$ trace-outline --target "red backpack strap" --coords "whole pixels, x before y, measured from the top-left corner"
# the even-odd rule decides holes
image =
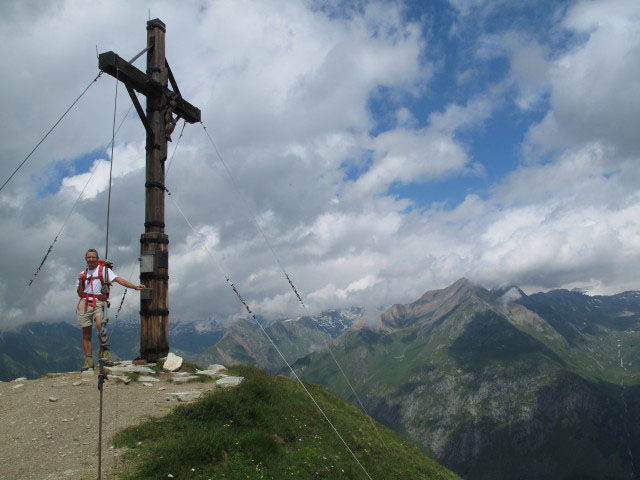
[[[101,283],[101,286],[103,286],[105,282],[103,273],[104,267],[104,261],[100,261],[103,263],[99,263],[98,276],[99,279]]]

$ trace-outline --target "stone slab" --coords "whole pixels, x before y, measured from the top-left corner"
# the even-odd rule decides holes
[[[105,371],[109,374],[122,374],[131,373],[152,374],[156,372],[147,366],[135,365],[125,365],[123,366],[104,367]]]
[[[189,376],[177,377],[173,377],[172,380],[173,383],[182,384],[180,383],[185,383],[196,380],[200,380],[198,376],[191,375]]]
[[[211,365],[205,370],[196,370],[196,375],[205,375],[214,378],[223,376],[227,371],[225,367],[221,365]],[[220,367],[222,368],[215,368]]]
[[[221,374],[224,373],[224,374],[228,373],[226,368],[224,365],[216,364],[211,364],[207,367],[206,371],[214,371]]]
[[[142,376],[138,377],[138,379],[139,382],[159,382],[160,380],[158,378],[149,376]]]
[[[232,387],[239,385],[244,381],[244,377],[232,376],[227,376],[229,377],[222,378],[216,381],[216,386],[221,388]]]
[[[187,402],[196,400],[202,397],[204,393],[197,391],[186,391],[184,392],[176,392],[166,393],[164,398],[168,401],[172,401]]]

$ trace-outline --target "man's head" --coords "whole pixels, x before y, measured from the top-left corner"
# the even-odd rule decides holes
[[[98,263],[99,256],[97,250],[93,249],[88,249],[85,255],[85,259],[87,263],[87,267],[90,269],[94,269],[97,267]]]

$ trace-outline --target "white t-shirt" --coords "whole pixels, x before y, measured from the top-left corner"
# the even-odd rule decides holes
[[[98,275],[100,266],[98,266],[93,270],[89,270],[87,273],[87,280],[90,280],[85,283],[85,287],[84,292],[90,294],[97,295],[101,294],[102,285]],[[113,282],[117,275],[110,269],[103,267],[103,277],[105,282]],[[81,280],[78,280],[76,285],[80,284]],[[84,270],[79,273],[84,273]]]

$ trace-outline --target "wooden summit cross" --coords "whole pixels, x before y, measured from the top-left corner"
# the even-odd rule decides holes
[[[141,323],[140,342],[140,358],[149,361],[156,361],[169,353],[168,268],[168,235],[164,234],[165,163],[167,156],[167,142],[179,118],[183,118],[186,122],[195,123],[201,120],[201,111],[183,99],[165,56],[165,24],[157,18],[147,22],[147,47],[129,62],[123,59],[113,52],[99,54],[99,69],[111,75],[124,84],[146,130],[145,232],[141,236],[140,281],[148,287],[140,295],[140,319]],[[131,64],[146,51],[147,67],[146,74]],[[146,96],[146,116],[135,94],[134,90]],[[169,81],[174,91],[168,88]]]

